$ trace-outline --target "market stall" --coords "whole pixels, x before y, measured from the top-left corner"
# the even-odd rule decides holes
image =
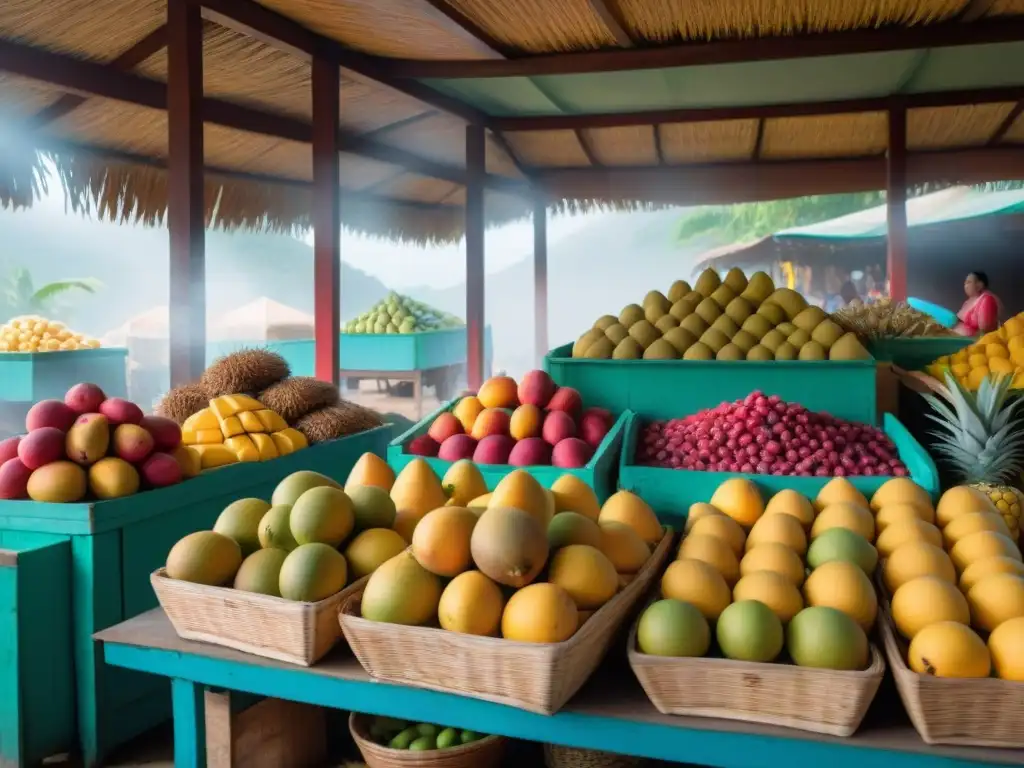
[[[1019,618],[1024,587],[1007,514],[988,491],[935,487],[918,446],[881,432],[873,386],[875,366],[862,333],[807,310],[805,298],[763,275],[675,286],[605,318],[548,360],[555,391],[522,388],[484,408],[484,227],[534,213],[537,316],[547,302],[544,224],[549,206],[715,203],[887,188],[887,267],[894,301],[907,294],[906,187],[920,181],[979,181],[1022,177],[1020,48],[1024,21],[1013,5],[907,0],[898,10],[800,9],[769,17],[752,6],[689,17],[664,9],[590,2],[577,7],[418,2],[395,17],[387,7],[321,6],[299,0],[173,0],[124,13],[117,0],[89,4],[28,2],[0,10],[0,62],[37,145],[52,152],[73,204],[95,204],[104,214],[153,222],[167,213],[171,242],[171,401],[162,404],[206,469],[256,458],[289,429],[326,446],[358,413],[334,401],[341,365],[338,274],[341,222],[389,236],[466,240],[466,355],[470,394],[402,445],[397,474],[373,452],[322,480],[299,469],[276,484],[221,496],[219,512],[183,527],[148,580],[173,628],[155,611],[104,634],[108,663],[171,677],[179,763],[204,763],[205,688],[210,685],[414,720],[450,708],[452,726],[635,754],[735,765],[741,741],[759,758],[843,760],[889,667],[919,739],[891,724],[864,738],[873,760],[1020,763]],[[206,390],[202,228],[206,224],[314,227],[316,381]],[[727,475],[698,509],[666,510],[625,488],[598,499],[599,469],[615,424],[643,423],[645,446],[622,441],[619,466]],[[454,748],[433,723],[414,723],[417,734],[353,716],[352,732],[364,755],[472,748],[474,733]],[[125,720],[107,733],[92,722],[159,697],[89,703],[95,688],[76,689],[87,764],[143,724]],[[588,679],[637,715],[586,716]],[[913,576],[939,582],[936,614],[914,616]],[[602,658],[627,659],[644,694],[598,672]],[[595,447],[587,442],[583,405],[600,408],[607,431]],[[139,571],[157,566],[151,557],[124,573],[125,590],[146,591]],[[25,204],[30,183],[0,185],[3,204]],[[942,700],[980,717],[948,726]],[[100,649],[76,635],[76,671],[87,660]],[[670,428],[698,444],[669,456]],[[791,706],[803,684],[816,691],[816,708]],[[791,416],[795,460],[772,435],[787,430]],[[962,584],[975,560],[1001,562]],[[451,467],[430,463],[453,438]],[[482,409],[462,419],[455,409],[472,397]],[[750,724],[768,720],[791,728],[787,736]],[[334,646],[349,671],[331,679]],[[379,685],[363,684],[346,649]],[[572,370],[582,370],[588,391],[575,392]],[[113,667],[96,664],[95,674],[117,682]],[[363,113],[345,91],[377,105]],[[681,544],[665,521],[687,526]],[[130,616],[95,619],[94,630]],[[726,436],[742,410],[743,431]]]

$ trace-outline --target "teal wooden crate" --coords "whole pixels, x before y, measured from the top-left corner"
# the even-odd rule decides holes
[[[601,503],[615,490],[615,477],[618,467],[621,445],[627,422],[627,413],[622,413],[595,452],[590,462],[583,468],[560,468],[546,465],[523,467],[477,464],[489,491],[493,490],[503,477],[520,468],[525,469],[545,487],[550,488],[558,478],[565,474],[572,474],[578,476],[593,488]],[[405,445],[417,436],[425,434],[436,417],[442,413],[455,407],[457,399],[443,405],[422,420],[412,428],[391,441],[387,449],[387,461],[397,474],[417,456],[404,452]],[[453,462],[429,457],[423,457],[440,478],[447,472]]]
[[[951,355],[975,342],[976,339],[969,337],[954,336],[950,337],[890,338],[873,341],[867,346],[870,352],[879,362],[890,362],[906,370],[914,371],[921,370],[938,358],[945,355]]]
[[[315,446],[270,461],[229,465],[173,486],[118,500],[77,504],[50,504],[27,501],[0,501],[0,538],[17,533],[37,535],[43,543],[63,543],[70,547],[72,567],[71,587],[74,623],[72,633],[74,675],[64,677],[66,687],[76,699],[78,744],[88,766],[96,763],[113,748],[167,719],[170,714],[170,699],[167,681],[104,665],[91,635],[158,605],[149,583],[149,574],[166,561],[167,553],[176,541],[190,532],[210,528],[222,509],[236,499],[251,496],[269,498],[277,482],[301,468],[317,471],[343,482],[359,457],[367,451],[383,456],[392,433],[390,427],[383,427]],[[37,674],[51,674],[42,667]]]
[[[729,478],[744,477],[757,484],[765,499],[784,489],[792,489],[813,499],[831,477],[802,477],[695,471],[638,465],[633,462],[643,418],[635,414],[627,421],[620,458],[619,487],[637,494],[651,505],[664,522],[678,526],[684,522],[690,505],[697,502],[708,502],[719,485]],[[913,480],[929,492],[934,501],[938,500],[940,487],[937,468],[930,456],[895,416],[885,413],[882,428],[896,445],[899,457],[907,467]],[[890,477],[849,477],[852,484],[868,498]]]
[[[404,371],[425,370],[465,364],[467,351],[466,332],[463,328],[407,334],[340,334],[340,366],[342,370]],[[288,361],[293,375],[313,375],[315,354],[313,339],[272,341],[231,341],[213,342],[207,346],[207,365],[218,357],[246,347],[263,347],[279,353]],[[491,332],[489,326],[485,331],[485,359],[491,359]]]
[[[874,423],[876,418],[876,364],[875,360],[835,362],[829,361],[782,361],[762,362],[730,361],[592,360],[571,357],[571,344],[553,349],[545,358],[544,367],[559,385],[577,389],[587,405],[603,407],[615,412],[630,410],[649,418],[672,418],[681,413],[691,413],[744,397],[756,389],[844,419]]]
[[[127,350],[123,348],[94,349],[37,353],[0,353],[0,400],[31,403],[46,399],[63,399],[66,391],[76,384],[82,382],[97,383],[109,397],[127,397]]]
[[[49,542],[46,536],[16,532],[0,532],[0,655],[4,662],[0,667],[0,764],[7,766],[36,765],[49,757],[74,751],[76,747],[75,690],[67,684],[74,676],[72,645],[71,549],[67,541]]]

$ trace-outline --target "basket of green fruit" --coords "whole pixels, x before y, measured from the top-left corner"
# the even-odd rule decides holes
[[[504,737],[494,735],[486,736],[474,732],[425,723],[418,723],[386,717],[378,717],[352,712],[349,719],[349,728],[353,738],[369,768],[391,768],[413,766],[421,768],[490,768],[500,765],[506,741]]]

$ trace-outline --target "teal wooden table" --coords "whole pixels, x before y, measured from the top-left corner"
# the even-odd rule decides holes
[[[209,645],[180,640],[161,610],[156,609],[96,634],[108,664],[172,679],[176,768],[191,768],[205,764],[203,693],[209,687],[335,708],[419,720],[442,721],[445,725],[516,738],[724,768],[777,768],[782,764],[855,768],[960,768],[982,765],[1024,765],[1024,751],[930,746],[923,743],[898,706],[888,713],[874,707],[858,734],[845,740],[786,729],[720,720],[664,716],[655,711],[624,664],[621,646],[614,646],[611,658],[565,709],[551,717],[458,696],[372,681],[344,646],[314,667],[307,669]]]

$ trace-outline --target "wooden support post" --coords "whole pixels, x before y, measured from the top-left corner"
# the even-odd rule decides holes
[[[338,385],[340,380],[340,242],[341,236],[339,130],[340,90],[340,68],[330,58],[315,55],[312,66],[313,140],[313,206],[312,217],[314,232],[314,306],[315,374],[318,379]]]
[[[484,253],[485,225],[484,205],[485,157],[485,138],[483,125],[467,125],[466,130],[466,155],[467,177],[465,216],[466,260],[466,317],[467,339],[467,376],[469,389],[475,391],[482,385],[484,370],[485,288],[485,257]]]
[[[168,122],[168,224],[170,244],[169,325],[170,379],[173,387],[197,380],[205,367],[206,337],[205,234],[204,230],[203,125],[202,19],[199,6],[181,2],[170,2],[168,6],[168,81],[167,100]]]
[[[906,206],[907,171],[906,108],[894,108],[888,112],[889,136],[887,158],[887,183],[886,194],[887,216],[887,269],[890,296],[893,300],[906,301],[907,295],[908,230]]]
[[[548,349],[548,305],[547,212],[545,197],[537,197],[534,203],[533,223],[534,227],[534,303],[535,325],[535,364],[538,368],[542,367],[544,357]]]

